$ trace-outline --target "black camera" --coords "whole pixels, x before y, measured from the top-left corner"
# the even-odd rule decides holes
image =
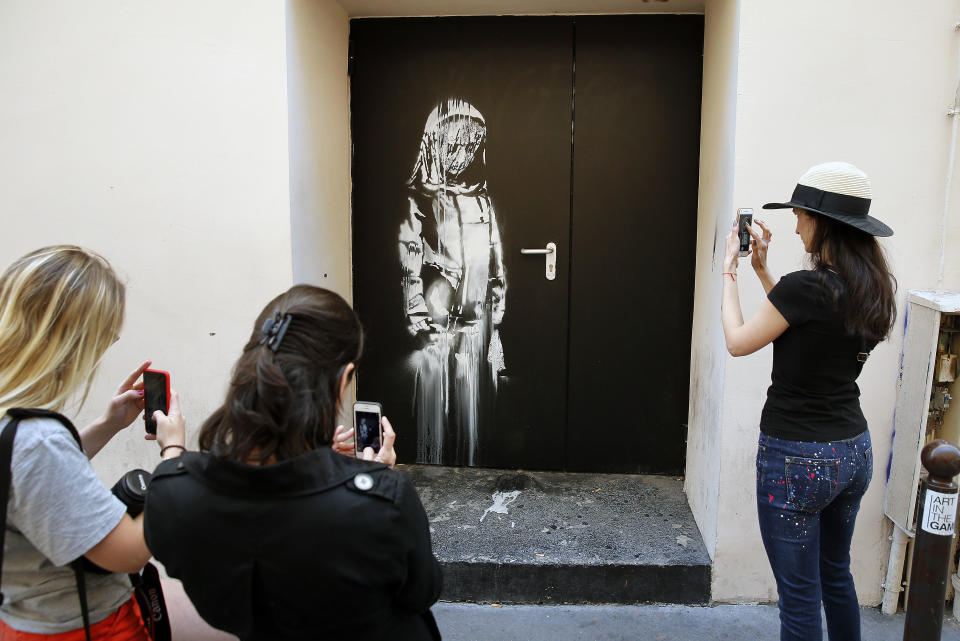
[[[135,469],[124,474],[110,490],[127,508],[127,513],[134,518],[143,512],[147,490],[151,477],[150,473],[141,469]],[[99,574],[110,574],[111,572],[96,565],[84,557],[84,571]]]
[[[141,469],[136,469],[125,473],[110,490],[127,508],[127,513],[134,518],[143,512],[147,490],[151,477],[150,473]]]

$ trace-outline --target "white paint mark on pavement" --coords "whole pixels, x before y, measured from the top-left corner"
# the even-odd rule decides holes
[[[501,514],[508,514],[507,507],[518,498],[521,493],[520,489],[508,492],[495,492],[492,494],[493,504],[485,510],[479,520],[483,522],[487,514],[491,512],[495,512]]]

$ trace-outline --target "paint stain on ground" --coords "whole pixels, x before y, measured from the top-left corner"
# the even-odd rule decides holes
[[[520,489],[508,492],[495,492],[492,494],[493,504],[485,509],[479,520],[483,522],[488,513],[494,512],[501,514],[508,514],[508,506],[516,500],[521,493]]]

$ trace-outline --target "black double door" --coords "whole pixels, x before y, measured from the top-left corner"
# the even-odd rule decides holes
[[[511,468],[682,474],[685,450],[695,258],[703,23],[701,16],[569,16],[352,20],[351,25],[351,94],[354,302],[368,335],[358,378],[358,398],[382,402],[398,433],[398,453],[404,461]]]

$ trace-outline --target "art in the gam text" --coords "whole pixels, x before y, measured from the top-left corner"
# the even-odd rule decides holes
[[[955,518],[957,510],[957,494],[948,494],[927,490],[922,517],[922,529],[933,534],[946,535],[952,536],[954,532]]]

